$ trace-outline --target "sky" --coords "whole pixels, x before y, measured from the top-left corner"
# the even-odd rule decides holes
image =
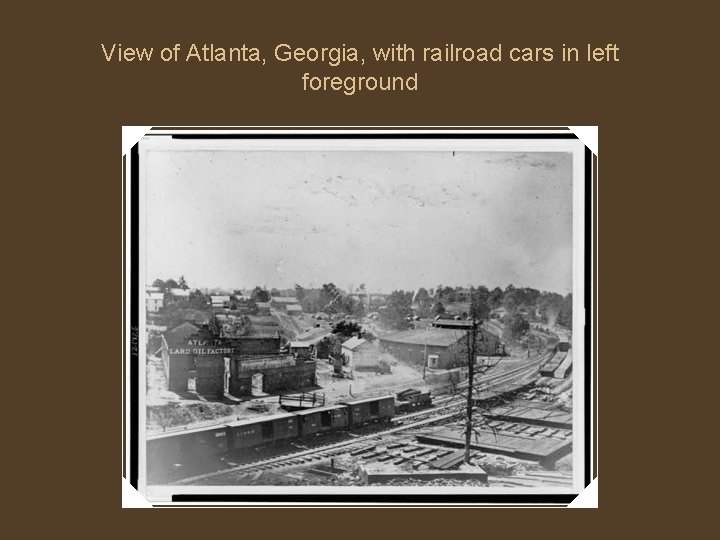
[[[282,289],[300,284],[306,288],[332,282],[344,290],[364,283],[370,292],[471,285],[532,287],[564,294],[572,290],[572,154],[561,152],[524,153],[452,151],[313,151],[159,150],[146,153],[146,280],[184,276],[191,288],[251,288],[257,285]]]

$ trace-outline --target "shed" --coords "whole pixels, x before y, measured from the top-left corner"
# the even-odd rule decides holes
[[[365,370],[376,371],[381,370],[379,350],[375,347],[366,339],[357,337],[353,337],[341,344],[341,352],[346,361],[346,365],[350,366],[352,370]]]

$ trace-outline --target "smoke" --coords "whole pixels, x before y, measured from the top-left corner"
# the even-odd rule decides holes
[[[550,328],[555,328],[557,320],[559,313],[559,308],[554,306],[548,308],[546,312],[547,323]]]

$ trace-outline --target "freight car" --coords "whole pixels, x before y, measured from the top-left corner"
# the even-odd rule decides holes
[[[327,432],[338,431],[378,422],[389,422],[395,414],[394,397],[390,395],[347,401],[338,405],[319,407],[291,413],[284,413],[237,421],[221,425],[172,430],[147,436],[147,462],[149,471],[167,469],[176,464],[191,466],[209,458],[221,456],[225,453]]]
[[[348,427],[348,410],[346,406],[340,405],[334,405],[308,409],[294,413],[297,418],[300,430],[300,436],[304,437],[315,434],[341,430]]]
[[[289,413],[283,413],[254,419],[241,420],[227,424],[228,440],[227,450],[239,450],[277,441],[295,438],[299,435],[299,421],[296,415]]]
[[[397,394],[397,398],[395,406],[395,412],[403,414],[418,410],[418,409],[427,408],[432,405],[431,395],[429,391],[423,392],[417,389],[409,389]]]
[[[147,455],[148,469],[151,470],[156,467],[165,467],[180,463],[191,464],[202,461],[208,457],[213,457],[226,453],[228,448],[228,436],[227,425],[208,427],[200,427],[192,429],[169,431],[147,437]]]
[[[349,418],[349,427],[356,427],[375,422],[389,422],[394,415],[394,403],[395,399],[393,395],[386,395],[386,396],[367,398],[343,402],[342,404],[347,406]]]

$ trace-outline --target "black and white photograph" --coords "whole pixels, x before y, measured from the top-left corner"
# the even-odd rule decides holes
[[[274,135],[182,136],[160,133],[142,137],[132,156],[136,182],[130,189],[137,222],[136,253],[133,270],[137,280],[138,414],[137,431],[139,490],[149,501],[170,502],[175,495],[255,497],[258,501],[290,494],[312,500],[362,497],[408,501],[425,496],[440,504],[443,500],[486,501],[509,495],[577,495],[588,479],[588,354],[585,312],[588,307],[588,153],[577,137],[470,134],[308,134],[280,132]]]

